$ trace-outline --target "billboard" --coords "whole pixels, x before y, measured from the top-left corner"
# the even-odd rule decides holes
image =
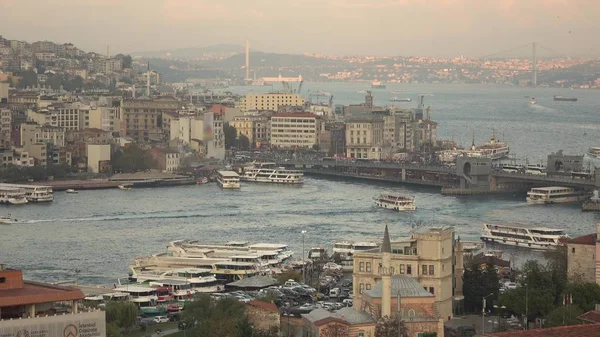
[[[13,320],[4,320],[0,321],[0,336],[5,337],[106,337],[106,324],[104,311],[94,311],[84,313],[70,314],[41,317]]]
[[[214,140],[213,139],[213,133],[214,113],[212,112],[205,112],[204,115],[204,126],[203,139],[205,142]]]

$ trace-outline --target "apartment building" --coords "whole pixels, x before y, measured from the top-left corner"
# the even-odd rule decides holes
[[[120,119],[118,118],[119,112],[119,107],[100,107],[92,106],[89,110],[88,116],[89,118],[87,127],[91,128],[100,129],[106,131],[112,132],[116,132],[120,131]]]
[[[149,150],[156,164],[158,169],[162,170],[162,171],[171,173],[175,172],[179,169],[180,165],[180,156],[179,152],[173,150],[160,148],[154,148]]]
[[[382,158],[383,135],[384,127],[384,122],[382,118],[375,116],[366,116],[364,117],[353,117],[348,120],[346,124],[346,151],[348,157],[360,159],[373,159],[378,160]]]
[[[269,93],[263,94],[253,93],[249,93],[241,99],[238,106],[242,112],[255,111],[278,111],[280,107],[286,106],[301,107],[305,105],[305,101],[300,94],[288,93]]]
[[[131,99],[123,100],[121,104],[121,115],[124,120],[124,127],[125,135],[131,137],[139,142],[158,141],[164,140],[162,117],[163,112],[170,111],[178,111],[181,103],[174,99],[165,98],[163,99]]]
[[[455,274],[454,261],[455,255],[458,254],[454,238],[454,228],[429,228],[413,233],[409,238],[391,241],[391,265],[390,274],[395,275],[404,275],[414,278],[429,292],[435,296],[435,302],[442,318],[452,317],[455,285],[455,277],[462,277]],[[353,284],[354,300],[353,304],[356,309],[362,306],[360,294],[373,288],[381,279],[382,254],[378,248],[373,250],[356,253],[354,255]]]
[[[290,113],[277,113],[271,117],[271,145],[276,147],[287,148],[309,148],[318,144],[318,135],[321,129],[321,117],[308,112]]]
[[[8,148],[11,146],[12,124],[11,126],[12,118],[12,112],[8,109],[0,109],[0,147],[4,147]]]
[[[65,130],[61,128],[48,125],[41,126],[33,123],[25,123],[20,125],[20,145],[26,149],[33,144],[44,143],[42,144],[51,143],[57,146],[65,146]]]
[[[388,156],[387,149],[389,148],[390,153],[394,153],[398,151],[413,151],[413,113],[409,110],[391,110],[389,114],[383,117],[384,123],[384,130],[383,134],[384,142],[384,159]]]
[[[86,144],[87,148],[87,164],[88,172],[93,173],[104,173],[110,171],[111,147],[107,144]]]
[[[246,136],[254,147],[259,147],[262,141],[268,141],[270,137],[269,116],[265,114],[258,114],[256,115],[247,115],[234,117],[230,124],[236,129],[238,137],[242,135]]]

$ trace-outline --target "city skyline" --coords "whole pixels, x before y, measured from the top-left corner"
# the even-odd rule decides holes
[[[63,0],[50,3],[38,3],[32,0],[17,1],[2,0],[3,10],[0,14],[0,32],[15,39],[31,41],[44,40],[73,43],[85,50],[105,52],[106,45],[111,45],[111,53],[118,53],[198,47],[224,43],[243,44],[249,39],[253,49],[269,52],[292,53],[316,53],[340,55],[386,55],[459,56],[476,57],[491,54],[535,41],[565,56],[587,56],[600,54],[600,45],[591,43],[594,31],[600,31],[600,23],[592,19],[600,14],[600,3],[583,0],[533,0],[526,2],[515,1],[437,0],[423,3],[411,0],[336,0],[325,2],[308,0],[285,4],[270,0],[258,0],[250,3],[238,0],[228,0],[220,3],[186,0],[159,0],[122,2],[115,0],[89,0],[82,2]]]

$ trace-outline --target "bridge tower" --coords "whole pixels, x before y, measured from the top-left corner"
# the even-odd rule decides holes
[[[456,163],[456,173],[459,178],[460,176],[460,188],[464,190],[470,190],[474,192],[491,191],[491,173],[492,163],[490,158],[476,158],[464,156],[458,156]]]

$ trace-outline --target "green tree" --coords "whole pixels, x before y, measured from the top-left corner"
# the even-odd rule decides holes
[[[197,336],[207,336],[238,337],[247,336],[247,332],[253,333],[253,329],[245,313],[244,306],[245,305],[236,300],[227,298],[216,301],[212,301],[210,297],[204,293],[195,297],[195,300],[191,302],[187,305],[182,318],[185,323],[189,326],[196,326]]]
[[[106,320],[108,324],[113,324],[117,327],[121,328],[128,329],[135,326],[137,320],[138,310],[134,303],[128,302],[109,302],[105,308],[106,316]]]
[[[482,266],[472,261],[465,269],[463,275],[463,293],[465,297],[465,310],[478,313],[482,311],[483,299],[485,296],[486,300],[486,305],[488,308],[492,306],[499,293],[499,277],[495,265],[491,264]]]
[[[384,316],[378,320],[375,329],[375,337],[408,337],[408,330],[404,322],[397,317],[392,317]]]
[[[154,162],[151,154],[147,151],[134,144],[132,144],[122,149],[120,149],[114,152],[111,157],[111,164],[114,172],[120,172],[129,173],[148,170],[152,168]]]
[[[17,88],[23,88],[37,86],[37,74],[32,70],[25,70],[27,71],[23,71],[18,75],[22,78],[19,81]]]
[[[576,318],[584,313],[584,311],[576,305],[570,305],[564,306],[562,305],[557,307],[548,314],[546,322],[544,327],[553,327],[567,325],[572,325],[581,324],[581,321]]]
[[[237,135],[237,130],[227,122],[225,122],[223,126],[223,131],[225,139],[225,148],[228,149],[234,146],[236,141]]]
[[[567,287],[566,293],[573,297],[572,298],[573,303],[575,304],[585,312],[595,310],[595,305],[600,302],[600,286],[596,283],[570,283]]]
[[[129,55],[125,55],[123,58],[122,63],[122,67],[126,69],[132,68],[132,57]]]
[[[242,150],[247,150],[247,151],[251,149],[251,145],[249,139],[244,135],[239,135],[238,140],[238,148]]]
[[[108,337],[121,337],[121,333],[119,328],[113,323],[110,323],[106,325],[106,333]]]

